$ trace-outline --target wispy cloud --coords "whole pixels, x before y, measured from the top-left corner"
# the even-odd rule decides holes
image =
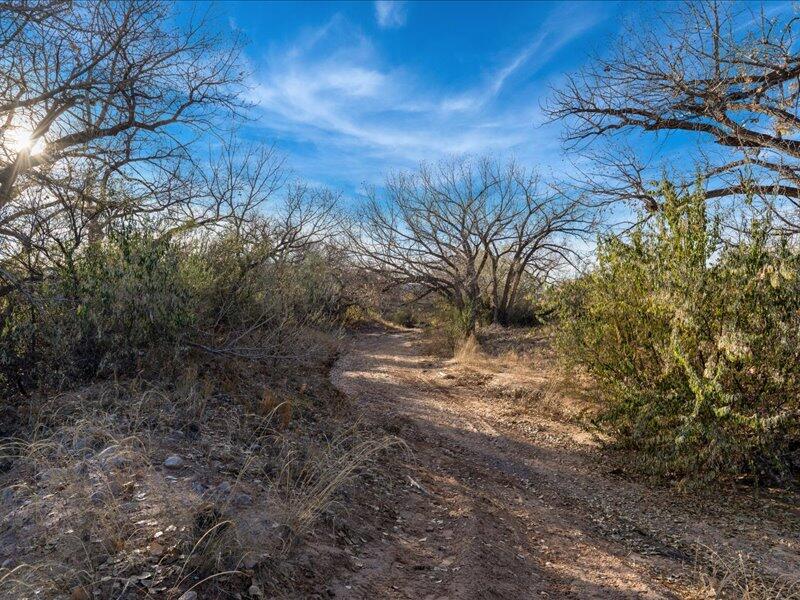
[[[542,23],[531,42],[519,50],[504,64],[492,72],[481,86],[445,100],[443,108],[447,110],[479,110],[498,96],[509,79],[524,67],[527,77],[532,76],[565,46],[595,25],[598,19],[597,14],[587,14],[583,16],[577,16],[561,11],[553,14]]]
[[[313,170],[330,169],[331,173],[316,175],[322,177],[347,169],[349,177],[377,182],[385,170],[412,166],[421,160],[434,160],[451,154],[506,153],[555,153],[558,142],[555,136],[540,139],[531,126],[539,117],[536,101],[525,96],[497,107],[493,101],[513,75],[524,73],[530,77],[543,62],[588,27],[588,23],[574,23],[555,34],[548,33],[549,25],[530,44],[516,51],[506,63],[486,77],[482,85],[455,93],[438,88],[436,84],[403,67],[386,65],[370,39],[358,28],[338,16],[322,26],[307,30],[292,45],[272,48],[254,82],[252,99],[259,105],[262,126],[304,148],[304,158],[313,162]]]
[[[374,2],[376,19],[379,27],[386,29],[397,28],[405,25],[407,16],[405,3],[397,0],[377,0]]]

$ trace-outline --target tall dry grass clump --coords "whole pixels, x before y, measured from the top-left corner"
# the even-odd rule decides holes
[[[697,546],[695,563],[702,589],[707,597],[749,600],[797,600],[800,596],[800,578],[769,578],[763,575],[758,568],[754,567],[750,558],[740,553],[732,557],[724,557],[710,548],[703,546]]]

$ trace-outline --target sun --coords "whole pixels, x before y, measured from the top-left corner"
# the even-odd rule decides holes
[[[2,143],[7,146],[10,150],[16,153],[28,152],[31,156],[41,153],[44,149],[45,144],[43,138],[33,139],[32,132],[23,128],[16,128],[6,132]]]

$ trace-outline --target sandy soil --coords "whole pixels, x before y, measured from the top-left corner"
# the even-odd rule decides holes
[[[411,458],[389,462],[387,477],[397,481],[374,506],[375,514],[354,519],[349,567],[330,573],[323,597],[350,598],[683,598],[701,595],[695,561],[698,543],[729,557],[742,552],[757,569],[774,576],[800,573],[800,517],[795,495],[723,489],[702,497],[681,495],[671,489],[647,487],[608,463],[592,436],[553,410],[554,396],[547,366],[479,357],[467,364],[425,355],[419,331],[373,331],[359,334],[331,373],[336,386],[360,404],[368,419],[406,441]],[[537,411],[536,398],[542,398],[542,409]]]

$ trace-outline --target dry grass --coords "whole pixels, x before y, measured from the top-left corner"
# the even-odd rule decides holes
[[[397,437],[366,438],[355,428],[338,435],[312,452],[299,453],[293,450],[283,457],[281,471],[273,482],[273,487],[281,497],[280,523],[289,529],[295,537],[303,535],[321,515],[333,505],[335,493],[351,481],[360,472],[371,467],[377,457],[383,452],[393,447],[406,447]]]
[[[477,336],[473,334],[458,344],[453,353],[453,362],[459,365],[476,368],[482,371],[495,373],[513,370],[529,369],[530,358],[513,348],[505,348],[500,353],[494,352],[486,344],[481,342]]]
[[[279,373],[271,376],[230,360],[224,373],[213,365],[191,364],[165,383],[140,380],[106,381],[61,394],[32,398],[18,410],[20,436],[0,444],[0,474],[4,519],[0,535],[0,562],[9,557],[0,570],[0,598],[65,598],[83,589],[95,599],[125,595],[176,598],[192,588],[206,598],[227,597],[243,588],[243,564],[253,566],[266,557],[276,560],[314,526],[319,515],[334,508],[341,488],[352,482],[382,450],[396,443],[390,438],[376,439],[331,412],[341,409],[342,399],[329,387],[325,366],[304,371],[303,378]],[[168,470],[162,463],[171,453],[183,457],[183,467]]]
[[[111,415],[104,419],[80,418],[66,421],[56,428],[39,427],[30,440],[11,440],[2,446],[2,458],[13,466],[3,481],[9,483],[5,507],[9,509],[4,525],[9,539],[15,540],[16,546],[1,551],[14,555],[8,571],[0,573],[0,591],[19,598],[57,596],[78,588],[112,589],[115,583],[141,573],[147,568],[153,527],[171,525],[176,533],[166,536],[178,543],[182,533],[187,531],[194,499],[156,472],[147,445],[148,431],[142,430],[142,436],[125,435],[109,426]],[[110,396],[106,389],[99,395],[107,403]]]
[[[453,357],[456,362],[463,364],[471,365],[485,361],[488,357],[483,351],[476,336],[474,334],[457,344],[453,354]]]
[[[724,557],[707,546],[697,546],[696,551],[695,566],[704,596],[708,598],[725,598],[747,600],[800,600],[800,577],[791,578],[771,579],[762,575],[749,557],[739,554],[734,557]]]
[[[454,352],[450,363],[458,367],[456,380],[459,384],[485,387],[486,392],[507,403],[507,416],[512,417],[523,417],[527,415],[541,415],[560,420],[583,423],[595,412],[597,407],[591,396],[588,383],[581,377],[565,369],[554,354],[550,342],[550,331],[546,329],[518,328],[505,328],[493,325],[479,330],[477,336],[471,336],[459,345]]]

